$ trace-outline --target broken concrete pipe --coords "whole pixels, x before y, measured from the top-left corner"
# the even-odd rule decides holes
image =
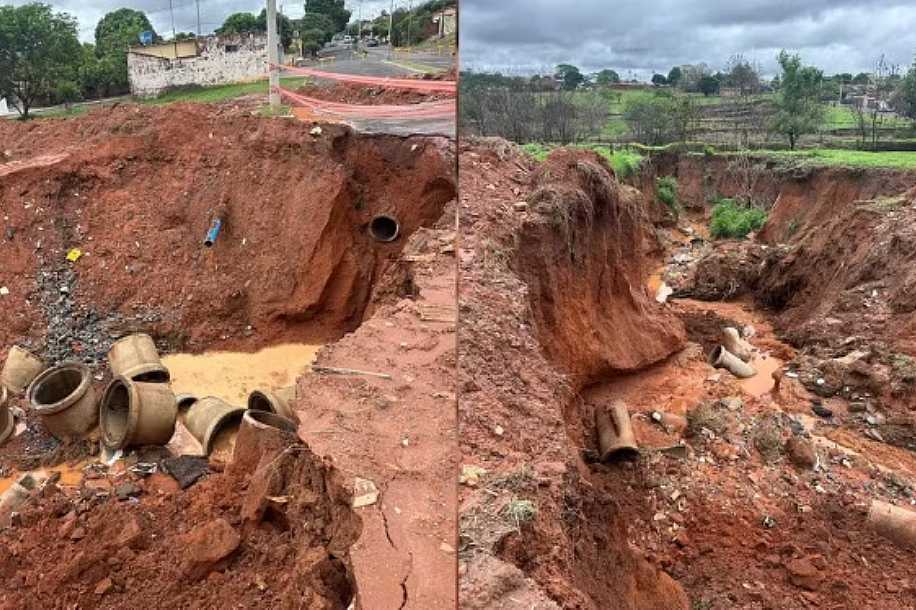
[[[123,377],[116,377],[107,386],[100,405],[99,417],[103,441],[108,448],[115,449],[122,449],[134,446],[161,445],[168,443],[174,433],[178,408],[175,396],[168,384],[135,382]]]
[[[724,368],[739,378],[749,378],[756,375],[756,370],[751,366],[730,352],[724,346],[720,345],[714,348],[709,357],[708,361],[714,368]]]
[[[91,375],[88,367],[79,363],[66,363],[44,371],[32,381],[27,391],[30,408],[41,417],[49,432],[58,439],[65,439],[83,436],[97,425],[99,412],[96,400],[96,393],[91,383]]]
[[[742,338],[737,329],[730,327],[725,327],[722,332],[722,345],[731,353],[745,362],[750,362],[753,356],[753,346]]]
[[[108,359],[113,376],[121,376],[133,381],[144,382],[167,383],[170,379],[170,374],[167,368],[161,363],[158,351],[152,338],[146,334],[139,333],[126,336],[113,343],[108,353]]]
[[[626,404],[621,401],[615,401],[609,406],[600,405],[596,408],[595,416],[600,454],[600,461],[605,462],[620,458],[632,458],[638,456],[638,447],[631,424],[630,418]]]
[[[5,386],[0,385],[0,446],[6,441],[13,432],[15,425],[13,414],[8,405],[8,392]]]
[[[271,461],[283,451],[290,447],[303,444],[297,433],[297,423],[278,414],[266,411],[249,409],[244,413],[236,440],[231,467],[233,472],[249,474],[255,472],[263,465]]]
[[[210,396],[197,400],[182,416],[183,423],[189,431],[200,444],[205,455],[209,455],[212,449],[213,440],[220,431],[229,427],[238,426],[246,409],[241,407],[230,404],[218,398]]]
[[[873,500],[868,513],[867,522],[874,531],[887,538],[900,546],[916,548],[916,512],[877,500]]]
[[[219,218],[215,218],[212,223],[206,234],[204,242],[203,242],[205,247],[209,248],[213,246],[221,230],[222,224],[222,220]]]
[[[38,374],[47,369],[46,363],[30,352],[18,346],[13,346],[10,350],[0,376],[0,383],[15,394],[22,394]]]
[[[249,395],[247,405],[249,410],[263,411],[273,413],[298,423],[299,419],[294,410],[292,409],[291,404],[295,398],[296,386],[289,386],[272,391],[266,390],[254,390]]]
[[[398,221],[391,216],[385,215],[378,215],[371,220],[369,226],[369,233],[372,238],[381,242],[392,242],[398,238],[400,229]]]

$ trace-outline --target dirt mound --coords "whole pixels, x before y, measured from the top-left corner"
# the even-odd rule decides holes
[[[456,191],[446,139],[362,136],[340,126],[327,126],[321,136],[310,135],[310,127],[291,120],[220,116],[218,107],[174,105],[160,108],[126,106],[67,121],[66,130],[53,120],[0,126],[13,158],[22,159],[34,151],[55,149],[67,154],[50,164],[22,168],[5,176],[0,184],[5,213],[0,232],[4,253],[0,284],[9,289],[0,318],[0,344],[9,344],[29,335],[46,354],[92,360],[105,351],[109,338],[139,327],[151,332],[164,346],[192,350],[208,347],[245,348],[276,339],[326,341],[352,330],[363,320],[374,283],[392,264],[405,240],[383,243],[371,239],[366,227],[375,214],[388,214],[398,218],[402,238],[437,219]],[[224,221],[214,248],[204,248],[203,239],[215,217]],[[71,247],[84,253],[74,264],[64,259]],[[49,341],[63,341],[62,346],[41,345],[47,328]],[[80,330],[92,328],[91,338]]]
[[[342,82],[340,83],[307,85],[299,88],[296,92],[306,96],[328,101],[359,105],[408,105],[439,100],[450,96],[431,94],[418,91],[391,88],[382,86],[370,86]]]
[[[540,170],[505,141],[489,140],[463,146],[460,157],[462,237],[460,298],[461,308],[459,435],[463,457],[460,523],[461,545],[461,596],[469,605],[517,607],[516,593],[531,602],[542,598],[538,588],[562,607],[687,608],[681,588],[655,566],[648,564],[627,544],[627,527],[612,496],[595,493],[592,473],[579,456],[581,420],[574,399],[583,382],[595,376],[643,365],[678,348],[684,341],[684,328],[670,315],[660,314],[637,280],[650,233],[627,191],[615,183],[608,168],[594,154],[558,152]],[[534,585],[499,564],[500,560],[514,564]]]
[[[151,604],[164,607],[216,606],[221,604],[274,607],[346,608],[355,595],[349,564],[349,548],[359,535],[361,524],[350,508],[351,499],[329,464],[319,459],[304,445],[296,451],[280,455],[271,466],[252,475],[230,472],[216,474],[182,493],[168,476],[156,473],[143,481],[130,473],[87,481],[78,489],[52,484],[19,515],[16,528],[5,533],[0,550],[0,578],[9,585],[0,594],[0,608],[86,607],[91,608],[134,608]],[[266,502],[269,508],[256,518],[247,508],[254,502]],[[272,478],[271,497],[266,499],[258,477]]]
[[[583,383],[602,375],[639,369],[659,360],[683,346],[685,339],[683,328],[676,319],[654,307],[644,288],[644,279],[648,274],[647,250],[651,250],[652,231],[637,191],[615,182],[612,170],[598,154],[561,149],[535,171],[528,203],[532,212],[522,225],[514,265],[527,286],[529,300],[542,347],[555,364]]]

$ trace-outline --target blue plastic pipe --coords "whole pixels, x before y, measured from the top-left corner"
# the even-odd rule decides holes
[[[210,228],[207,233],[204,243],[204,247],[212,247],[217,238],[219,234],[221,229],[222,223],[221,219],[217,218],[213,222]]]

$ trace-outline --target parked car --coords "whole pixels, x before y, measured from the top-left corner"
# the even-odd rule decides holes
[[[366,46],[369,47],[377,47],[379,46],[379,42],[377,39],[371,38],[366,41]]]

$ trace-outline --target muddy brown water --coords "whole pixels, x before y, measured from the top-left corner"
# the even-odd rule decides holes
[[[294,384],[296,380],[311,364],[321,346],[293,343],[268,347],[254,353],[216,351],[199,354],[176,354],[164,356],[161,361],[170,371],[172,388],[176,395],[187,393],[198,397],[215,396],[233,404],[244,406],[247,402],[248,393],[256,389],[276,389]]]

